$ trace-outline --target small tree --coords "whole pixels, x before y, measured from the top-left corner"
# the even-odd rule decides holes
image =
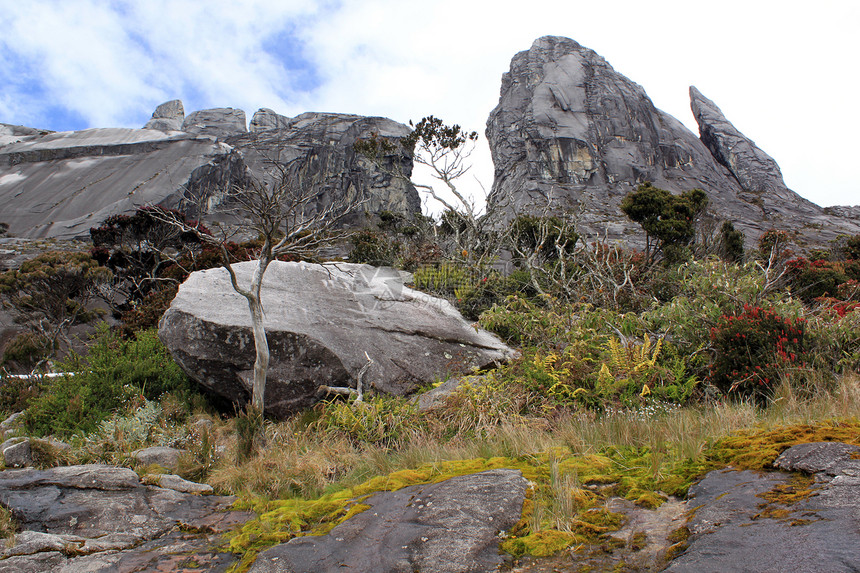
[[[678,257],[678,251],[686,247],[695,237],[695,227],[697,219],[707,206],[708,198],[702,189],[693,189],[677,196],[646,182],[623,198],[620,209],[633,221],[640,224],[646,234],[646,260],[651,263],[661,252],[668,261]]]
[[[194,233],[201,242],[217,245],[221,253],[222,265],[228,272],[233,289],[247,300],[250,313],[256,354],[254,367],[249,417],[257,418],[263,414],[265,403],[265,387],[270,355],[264,323],[264,310],[261,297],[261,288],[264,275],[271,262],[285,256],[306,257],[317,252],[322,247],[347,237],[348,233],[339,224],[364,201],[354,197],[343,197],[321,207],[318,204],[318,193],[312,184],[298,185],[299,176],[277,158],[266,157],[267,170],[263,177],[246,181],[227,190],[206,190],[196,195],[187,191],[184,198],[187,209],[200,213],[206,212],[205,206],[218,201],[224,213],[240,217],[242,224],[238,229],[227,224],[217,223],[212,225],[211,232],[198,223],[189,222],[176,211],[158,211],[158,217],[175,226],[184,233]],[[240,285],[232,265],[233,259],[228,250],[229,241],[239,230],[252,233],[261,243],[254,255],[257,265],[249,285]]]
[[[477,131],[467,132],[458,125],[446,125],[441,119],[429,115],[413,125],[413,130],[406,138],[394,139],[374,136],[355,142],[355,150],[392,176],[411,182],[414,187],[444,208],[437,232],[451,239],[450,258],[479,269],[489,256],[494,256],[497,252],[502,236],[490,227],[492,218],[481,213],[481,208],[474,199],[467,196],[458,189],[456,181],[467,173],[471,166],[468,162],[478,137]],[[448,198],[432,184],[416,182],[410,178],[411,174],[397,168],[392,169],[385,164],[384,158],[400,148],[412,156],[414,163],[428,167],[432,177],[439,181],[453,198]]]
[[[109,217],[101,226],[91,228],[90,233],[93,243],[92,256],[101,264],[111,270],[115,278],[115,288],[107,302],[117,310],[126,311],[134,304],[140,302],[149,294],[165,285],[175,285],[179,282],[175,277],[165,276],[164,270],[184,258],[192,258],[201,245],[197,232],[187,232],[167,221],[162,207],[143,207],[131,215],[120,214]],[[175,212],[169,218],[181,220],[188,226],[196,226],[196,222],[187,220],[183,214]],[[113,300],[116,294],[120,295],[122,301]]]
[[[720,257],[728,262],[739,263],[743,261],[744,255],[744,232],[735,229],[734,225],[729,221],[724,221],[720,230],[719,244],[718,246]]]
[[[87,306],[98,294],[102,286],[110,282],[112,275],[109,270],[100,266],[88,253],[55,251],[41,254],[33,259],[23,262],[19,269],[7,271],[0,276],[0,294],[5,305],[16,313],[18,321],[28,325],[44,343],[47,357],[53,356],[59,348],[60,341],[70,343],[67,334],[73,325],[88,323],[99,314]]]

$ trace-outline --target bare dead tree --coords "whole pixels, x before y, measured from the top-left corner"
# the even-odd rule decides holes
[[[261,416],[265,406],[265,386],[270,357],[269,347],[264,324],[264,309],[261,298],[261,289],[264,275],[271,262],[286,255],[305,257],[316,253],[323,247],[344,239],[350,233],[340,224],[366,201],[358,197],[343,196],[320,205],[317,189],[327,181],[301,181],[294,166],[280,161],[279,152],[265,157],[265,173],[259,177],[248,177],[244,183],[225,189],[186,190],[181,211],[190,210],[199,214],[215,211],[241,222],[238,226],[230,222],[217,222],[206,228],[199,223],[190,223],[168,211],[161,211],[161,217],[187,232],[194,232],[199,240],[219,247],[222,255],[222,265],[228,272],[233,289],[247,300],[251,319],[256,355],[253,374],[251,407]],[[263,242],[255,254],[257,266],[249,284],[241,284],[234,271],[227,243],[238,234],[250,232]]]

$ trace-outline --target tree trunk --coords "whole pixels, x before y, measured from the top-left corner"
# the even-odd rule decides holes
[[[271,259],[268,252],[263,252],[261,256],[258,267],[253,277],[247,298],[251,314],[256,355],[252,389],[252,406],[262,414],[265,406],[265,390],[270,354],[264,323],[263,308],[261,298],[261,287],[264,274]]]
[[[264,327],[263,318],[263,310],[259,295],[249,299],[249,306],[251,311],[253,332],[256,354],[254,369],[252,392],[252,404],[259,412],[263,413],[265,402],[265,390],[267,373],[270,355],[266,332]]]

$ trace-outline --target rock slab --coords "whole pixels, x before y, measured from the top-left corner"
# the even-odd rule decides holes
[[[515,353],[495,336],[468,323],[447,301],[407,288],[399,271],[355,264],[322,265],[273,261],[265,274],[262,292],[266,328],[271,355],[266,390],[266,413],[280,418],[313,404],[319,398],[317,391],[320,385],[356,388],[358,373],[368,362],[367,355],[373,362],[363,379],[366,389],[401,396],[435,380],[510,359]],[[255,355],[248,302],[232,289],[227,271],[221,268],[191,273],[159,324],[159,336],[183,370],[208,389],[241,405],[249,399]],[[247,287],[258,263],[251,261],[233,265],[239,284]]]
[[[790,571],[800,573],[857,571],[860,563],[860,472],[860,447],[838,443],[817,443],[794,446],[782,454],[774,464],[783,472],[762,473],[749,471],[720,470],[709,473],[702,481],[691,488],[689,506],[697,509],[687,525],[692,534],[688,550],[672,562],[666,571],[674,573],[713,573],[729,571],[743,571],[754,573]],[[814,482],[810,487],[811,495],[793,503],[779,502],[779,493],[791,494],[803,490],[806,484],[795,482],[796,478],[785,472],[801,472],[814,475]]]
[[[334,528],[328,535],[320,537],[300,537],[261,553],[251,569],[250,573],[331,573],[347,571],[358,573],[410,573],[417,571],[424,573],[480,573],[497,571],[503,560],[498,550],[499,532],[507,530],[520,519],[527,482],[517,470],[498,469],[454,478],[435,484],[406,487],[398,491],[380,493],[364,501],[370,508]]]
[[[60,571],[64,572],[99,571],[176,570],[178,569],[135,569],[132,564],[163,562],[179,563],[191,554],[214,566],[197,570],[222,571],[235,561],[235,557],[210,551],[215,535],[248,519],[250,514],[225,511],[235,498],[184,494],[170,489],[142,485],[136,473],[129,469],[103,465],[83,465],[40,470],[29,469],[0,471],[0,503],[11,511],[22,531],[16,536],[15,543],[0,555],[0,572]],[[208,532],[204,535],[183,534],[181,529]]]

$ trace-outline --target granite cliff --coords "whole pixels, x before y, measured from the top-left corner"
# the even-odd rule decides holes
[[[841,233],[860,234],[860,226],[851,208],[821,208],[786,188],[778,164],[741,133],[723,115],[717,106],[692,87],[690,91],[692,109],[701,130],[699,138],[675,118],[656,108],[641,86],[615,71],[600,55],[568,38],[547,36],[537,39],[529,50],[514,55],[509,72],[503,75],[499,105],[490,114],[486,130],[495,166],[495,178],[489,199],[491,204],[505,207],[506,214],[543,211],[549,202],[553,211],[570,210],[578,212],[582,231],[635,241],[640,230],[620,213],[619,200],[646,180],[675,194],[701,187],[710,197],[711,211],[718,217],[731,220],[752,240],[770,228],[790,229],[799,245],[824,243]]]
[[[354,141],[374,133],[388,137],[403,137],[410,128],[384,118],[339,114],[306,113],[294,118],[283,117],[263,108],[254,115],[248,130],[244,111],[230,108],[197,111],[185,116],[182,101],[175,100],[159,105],[143,129],[112,128],[56,133],[0,123],[0,221],[8,223],[10,236],[68,238],[87,237],[89,229],[114,214],[131,212],[147,203],[176,207],[182,189],[196,190],[240,183],[250,176],[265,178],[264,162],[273,158],[288,164],[291,172],[299,174],[300,183],[313,186],[322,203],[344,195],[367,198],[363,209],[372,213],[387,210],[408,215],[420,211],[420,199],[412,186],[390,176],[353,152]],[[402,172],[411,173],[411,156],[394,154],[386,160],[400,163]]]

